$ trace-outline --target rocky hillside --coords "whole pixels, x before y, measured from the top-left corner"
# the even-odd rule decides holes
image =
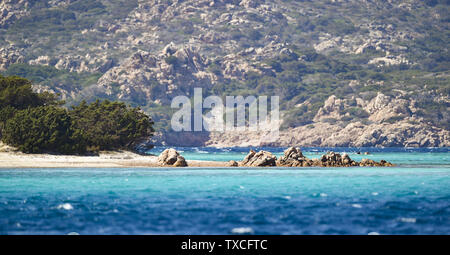
[[[160,132],[157,142],[179,144],[179,135],[170,135],[170,100],[177,95],[192,95],[193,87],[202,87],[205,94],[220,95],[280,95],[282,115],[281,138],[274,145],[359,146],[449,146],[450,113],[450,56],[448,51],[450,10],[448,0],[389,0],[385,1],[335,0],[310,1],[276,0],[95,0],[91,1],[71,0],[5,0],[0,3],[0,72],[5,75],[21,75],[34,81],[36,90],[47,90],[60,93],[69,105],[84,99],[105,98],[124,101],[139,106],[152,115]],[[254,133],[244,136],[237,134],[186,134],[185,145],[254,145],[265,144],[261,134]]]
[[[392,97],[379,93],[376,97],[368,101],[359,98],[339,99],[333,95],[328,98],[315,116],[313,122],[307,125],[281,130],[279,138],[275,141],[271,141],[269,132],[261,132],[225,133],[212,133],[207,140],[208,145],[217,147],[258,145],[259,146],[280,146],[287,147],[291,145],[337,147],[369,147],[373,146],[396,147],[432,147],[449,146],[450,134],[448,130],[433,125],[417,115],[416,102]],[[353,114],[359,115],[364,114],[369,117],[358,120],[351,119]]]

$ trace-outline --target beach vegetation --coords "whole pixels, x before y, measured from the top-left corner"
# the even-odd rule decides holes
[[[132,108],[121,102],[113,102],[106,100],[103,101],[98,100],[88,105],[84,100],[77,106],[73,106],[69,113],[74,129],[79,133],[81,141],[86,144],[88,150],[108,150],[132,148],[144,139],[149,138],[154,130],[152,126],[153,122],[150,117],[143,112],[140,108]]]
[[[58,100],[57,96],[48,92],[40,93],[34,92],[29,80],[15,76],[6,77],[0,76],[0,133],[2,141],[9,145],[13,146],[26,153],[45,153],[80,154],[102,150],[116,150],[121,149],[132,150],[142,142],[151,137],[154,131],[152,119],[139,108],[135,108],[120,102],[103,101],[97,100],[89,104],[83,101],[78,106],[72,106],[70,110],[62,107],[63,102]]]
[[[2,140],[7,144],[15,147],[25,153],[57,152],[67,154],[78,152],[83,152],[83,144],[78,143],[74,136],[75,131],[72,127],[71,119],[66,109],[54,106],[38,106],[40,107],[29,108],[22,110],[16,112],[12,118],[6,121],[2,134]]]

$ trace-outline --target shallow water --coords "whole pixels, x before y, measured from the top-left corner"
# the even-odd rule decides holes
[[[352,158],[367,157],[378,160],[385,159],[399,165],[392,168],[357,167],[353,168],[193,168],[176,169],[172,168],[132,168],[110,169],[106,168],[62,169],[0,169],[0,234],[66,234],[72,232],[83,234],[397,234],[450,234],[450,154],[448,148],[436,150],[428,149],[407,151],[373,150],[371,155],[357,155],[352,153],[352,149],[342,150],[349,152]],[[198,148],[185,150],[182,154],[187,158],[215,160],[241,159],[248,149],[232,149],[226,151]],[[305,155],[312,157],[320,156],[316,148],[307,148]],[[280,153],[283,149],[270,149]],[[155,154],[162,148],[156,148]]]

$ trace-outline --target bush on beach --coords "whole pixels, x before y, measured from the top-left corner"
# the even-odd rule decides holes
[[[27,153],[38,153],[47,152],[69,154],[80,154],[102,150],[113,150],[122,149],[131,150],[142,141],[152,136],[154,129],[152,119],[138,108],[131,107],[120,102],[98,101],[88,104],[84,101],[79,106],[74,106],[69,110],[60,106],[64,103],[57,100],[55,95],[48,93],[36,93],[32,91],[31,84],[28,80],[18,77],[6,77],[0,76],[0,137],[6,144],[17,147],[21,151]]]

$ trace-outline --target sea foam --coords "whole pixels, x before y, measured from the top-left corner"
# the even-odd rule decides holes
[[[254,232],[252,228],[248,227],[243,227],[239,228],[234,228],[230,231],[234,234],[250,234]]]
[[[57,206],[57,209],[69,210],[73,210],[74,209],[72,205],[69,203],[63,203],[65,204],[61,204]]]
[[[416,218],[400,218],[401,223],[402,222],[409,223],[416,223]]]

